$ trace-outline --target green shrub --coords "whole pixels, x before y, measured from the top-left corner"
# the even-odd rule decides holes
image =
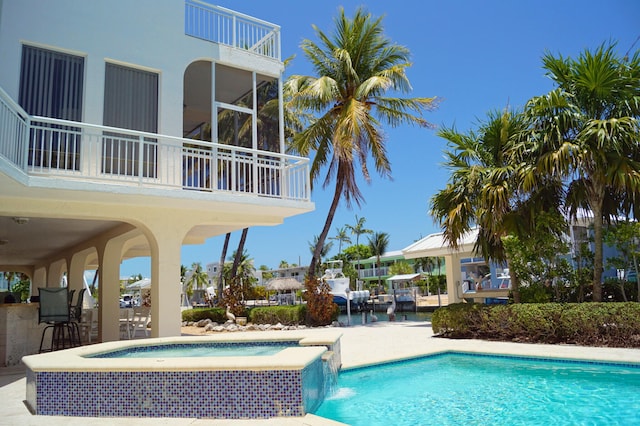
[[[295,305],[291,306],[258,307],[251,309],[249,316],[249,321],[255,324],[275,324],[280,323],[284,325],[296,325],[304,323],[306,315],[306,305]]]
[[[546,303],[552,301],[553,293],[551,287],[547,287],[540,283],[535,283],[528,286],[521,286],[519,289],[520,293],[520,297],[521,303]]]
[[[535,343],[563,343],[590,346],[640,347],[640,304],[632,302],[626,303],[594,303],[568,304],[552,303],[500,305],[464,304],[453,304],[435,311],[432,318],[433,332],[444,337],[463,338],[479,338],[495,340],[528,342]]]
[[[226,310],[218,307],[212,308],[199,308],[189,309],[182,311],[182,321],[191,321],[196,322],[205,319],[209,319],[215,322],[219,323],[223,323],[227,321]]]
[[[445,334],[451,337],[464,337],[469,334],[482,315],[481,311],[486,306],[479,304],[456,303],[435,310],[432,319],[432,328],[434,333],[439,334]]]

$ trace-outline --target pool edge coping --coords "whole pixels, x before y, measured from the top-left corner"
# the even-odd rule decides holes
[[[631,365],[640,367],[640,348],[619,348],[570,345],[550,345],[514,342],[489,341],[474,339],[447,339],[443,341],[438,337],[433,336],[429,339],[437,339],[440,344],[432,349],[424,350],[418,350],[414,353],[403,356],[346,365],[343,363],[341,371],[345,371],[399,362],[409,361],[431,356],[450,353],[460,353],[474,355],[486,355],[500,357],[526,358],[544,360],[567,360],[579,362],[618,365]]]
[[[263,339],[235,334],[229,335],[181,336],[107,342],[22,357],[22,362],[28,370],[35,372],[56,371],[152,371],[219,370],[258,370],[280,368],[295,370],[302,370],[329,349],[326,347],[337,344],[343,333],[334,332],[321,336],[307,336],[302,332],[275,338],[265,335]],[[286,348],[274,355],[265,356],[219,357],[183,358],[130,358],[126,359],[110,358],[91,358],[87,356],[139,346],[149,346],[173,343],[244,343],[258,341],[298,341],[299,347]]]

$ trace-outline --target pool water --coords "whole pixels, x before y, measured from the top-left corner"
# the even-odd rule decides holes
[[[270,342],[232,343],[203,343],[181,344],[171,344],[148,346],[141,346],[110,352],[93,355],[94,358],[163,358],[186,357],[221,357],[244,356],[268,356],[273,355],[288,347],[298,346],[298,341],[288,341],[278,342],[268,341]]]
[[[447,425],[621,425],[640,424],[640,365],[620,365],[486,356],[482,355],[444,354],[416,360],[340,372],[336,387],[315,412],[317,415],[356,426],[399,425],[411,426],[424,424]]]

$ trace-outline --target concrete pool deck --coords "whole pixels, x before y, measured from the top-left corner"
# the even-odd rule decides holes
[[[640,349],[621,349],[586,347],[567,345],[540,345],[500,342],[488,342],[476,340],[455,340],[434,338],[430,324],[411,322],[378,322],[364,326],[358,325],[330,330],[342,332],[341,349],[343,369],[375,364],[392,360],[413,358],[418,356],[448,351],[459,351],[481,353],[490,353],[550,358],[554,357],[611,362],[632,363],[640,363]],[[24,375],[24,367],[0,368],[0,425],[31,425],[38,426],[87,425],[180,425],[243,426],[247,425],[318,426],[339,425],[339,423],[311,415],[301,418],[282,418],[263,420],[228,420],[153,418],[104,418],[37,416],[32,416],[24,404],[26,381]],[[275,338],[282,338],[284,333],[299,333],[299,331],[258,331],[245,333],[256,333],[263,338],[268,336],[264,333],[273,334]],[[307,329],[309,335],[326,333],[327,329]]]

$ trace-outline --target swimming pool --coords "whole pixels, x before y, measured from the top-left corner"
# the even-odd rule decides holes
[[[640,424],[640,364],[620,364],[480,355],[453,353],[430,356],[416,360],[340,372],[337,387],[316,410],[315,414],[355,426],[439,424],[545,424],[562,425],[591,424],[597,425],[620,424]]]
[[[211,357],[248,356],[269,356],[274,355],[288,347],[298,346],[298,341],[267,341],[265,342],[236,342],[202,343],[181,344],[181,343],[158,345],[136,346],[120,350],[92,355],[89,357],[98,358],[148,358]]]

